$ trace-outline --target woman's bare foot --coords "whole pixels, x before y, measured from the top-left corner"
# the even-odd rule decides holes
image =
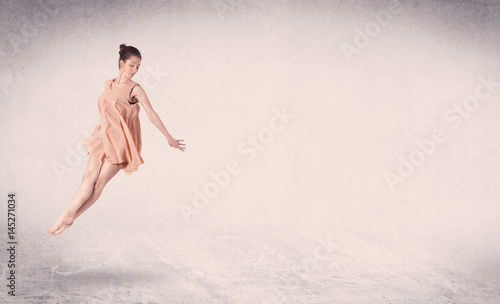
[[[67,213],[63,213],[59,218],[55,225],[50,229],[48,231],[50,234],[55,235],[59,234],[72,225],[75,218],[75,216],[73,216]]]

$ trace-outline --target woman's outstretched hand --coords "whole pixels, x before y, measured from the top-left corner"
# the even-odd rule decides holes
[[[181,140],[177,140],[170,136],[170,137],[167,138],[168,142],[171,147],[181,149],[179,150],[184,151],[186,148],[184,143],[181,143],[182,139]]]

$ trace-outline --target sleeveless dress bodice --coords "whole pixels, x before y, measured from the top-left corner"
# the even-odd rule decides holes
[[[132,89],[139,83],[133,82],[122,87],[118,87],[113,78],[104,82],[104,91],[98,99],[98,106],[100,118],[100,123],[92,132],[89,138],[85,139],[82,144],[86,149],[86,153],[97,156],[101,161],[105,160],[112,164],[117,165],[122,167],[125,173],[129,174],[138,170],[138,166],[145,163],[140,154],[142,146],[139,113],[140,108],[138,102],[132,103],[129,99]]]

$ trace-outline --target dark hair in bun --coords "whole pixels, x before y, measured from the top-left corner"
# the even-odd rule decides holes
[[[124,44],[121,44],[119,48],[120,48],[119,55],[119,63],[118,61],[119,66],[118,66],[120,70],[120,61],[123,60],[124,62],[132,56],[135,56],[141,59],[142,59],[141,55],[138,49],[132,46],[128,46]]]

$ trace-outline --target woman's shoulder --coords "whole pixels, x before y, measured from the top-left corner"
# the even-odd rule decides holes
[[[133,80],[131,84],[130,84],[132,88],[132,91],[135,91],[139,89],[139,90],[143,88],[141,87],[140,83],[134,81]]]
[[[112,81],[113,81],[114,78],[110,78],[112,79],[105,80],[103,84],[104,87],[106,87],[106,85],[110,83]]]
[[[139,87],[141,86],[140,83],[133,81],[129,82],[131,83],[125,85],[123,88],[131,86],[135,88],[135,87]],[[111,83],[117,78],[110,78],[112,79],[105,80],[103,84],[104,87],[111,87]]]

